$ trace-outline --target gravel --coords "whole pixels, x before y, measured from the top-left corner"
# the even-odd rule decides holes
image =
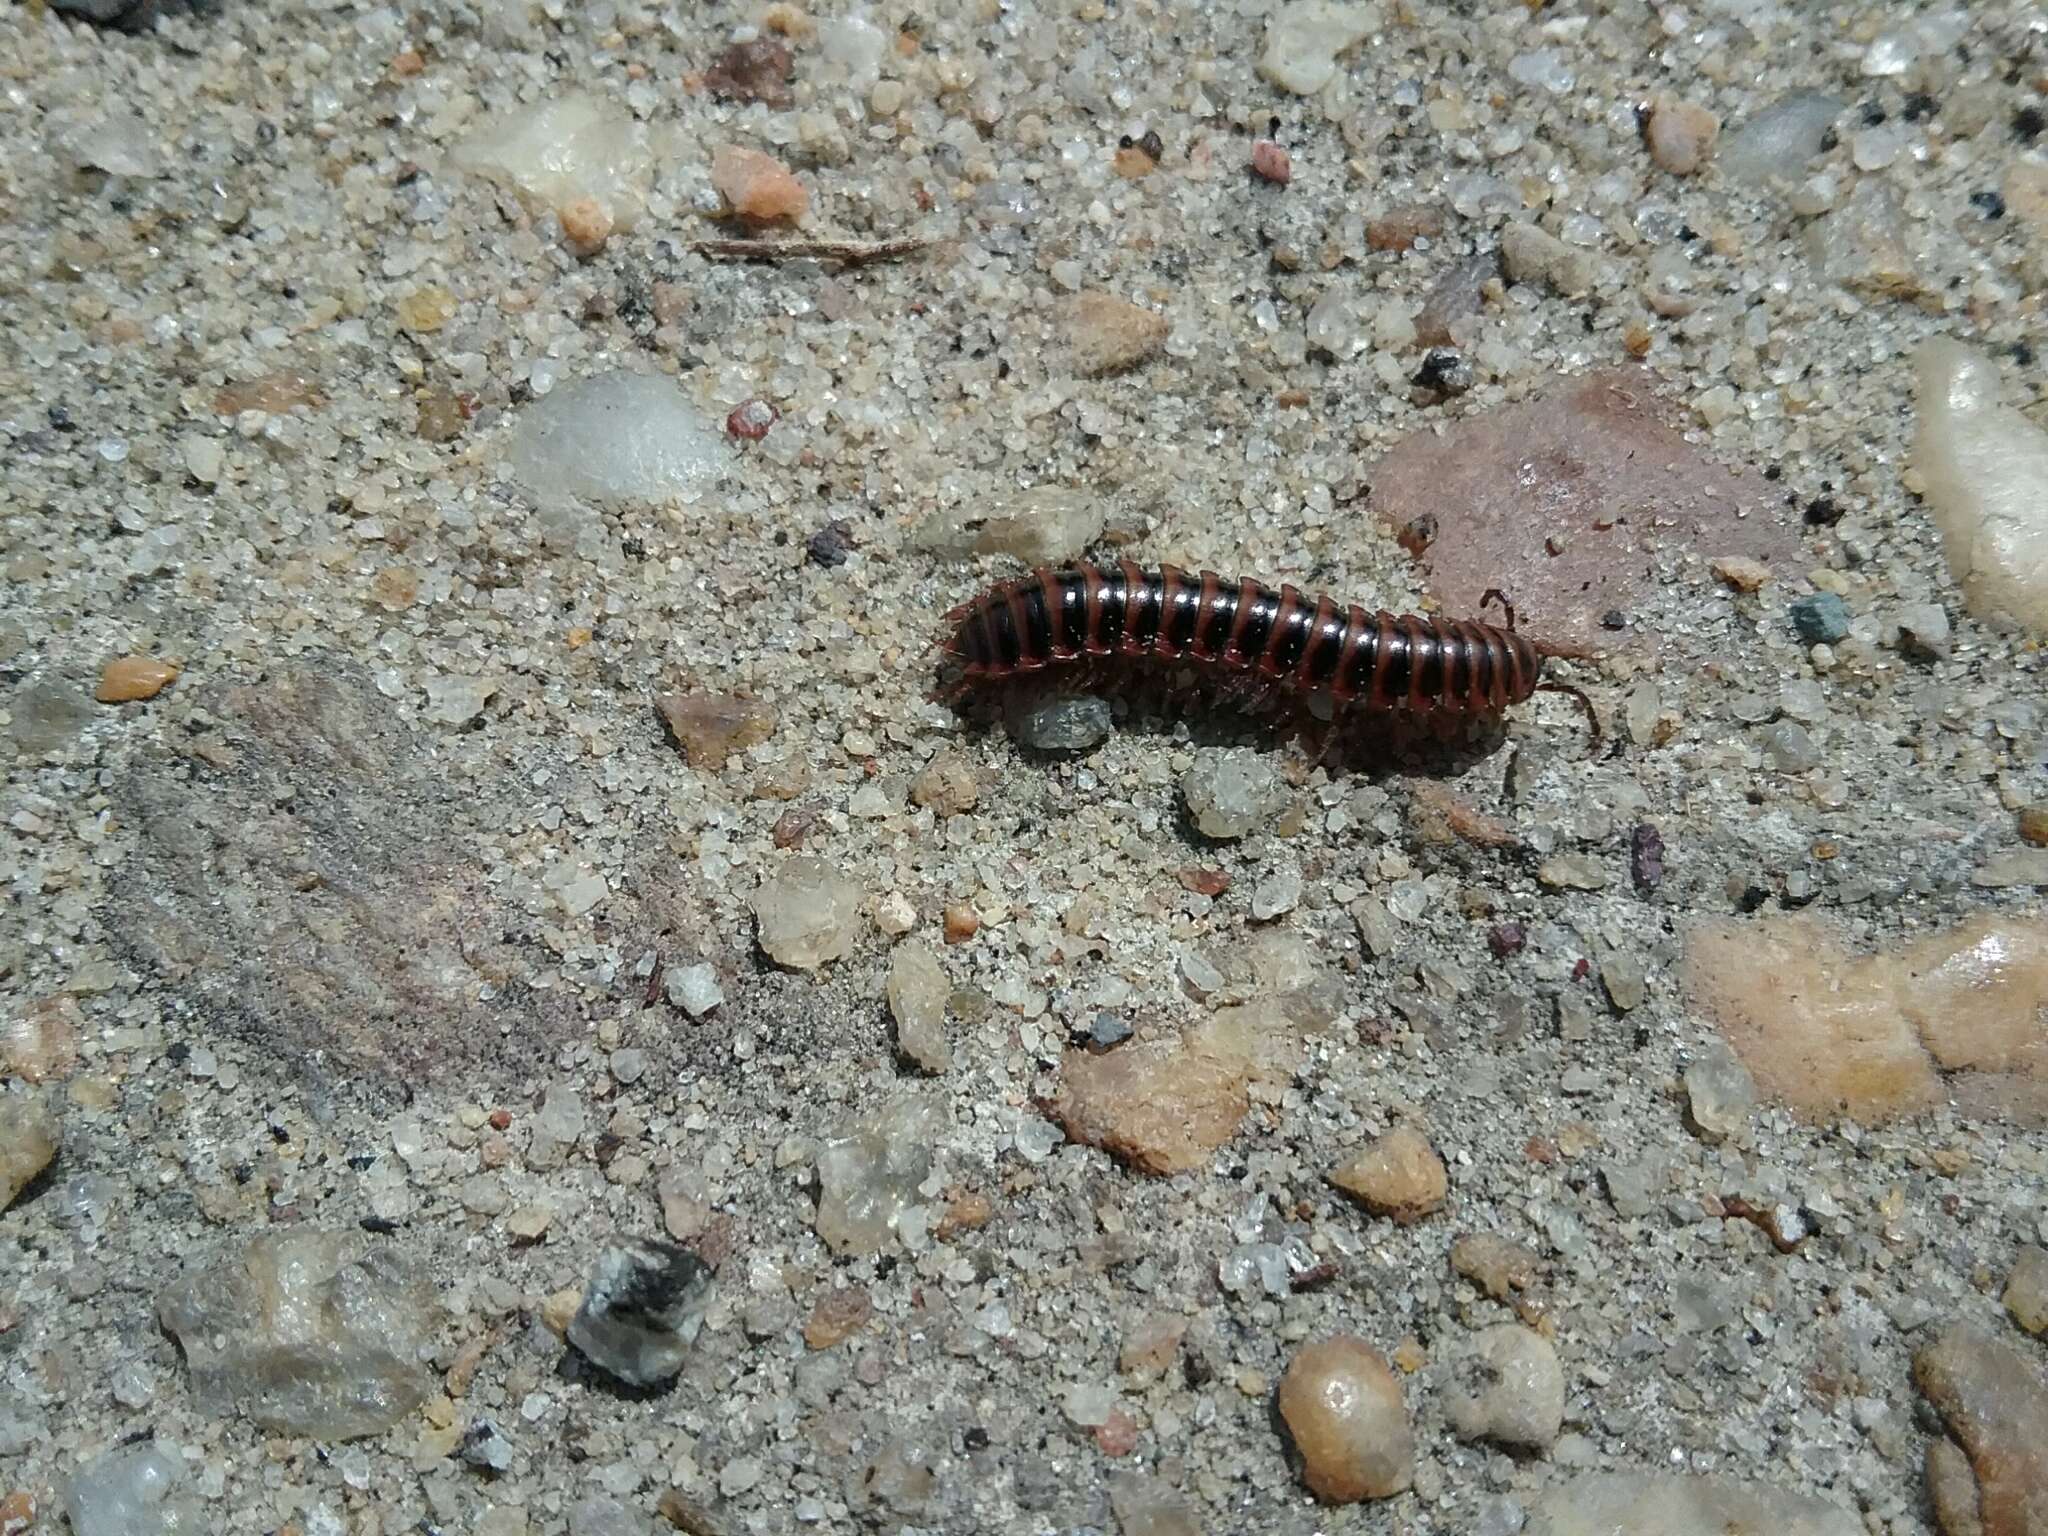
[[[0,1516],[131,1531],[801,1529],[1287,1531],[1313,1523],[1274,1392],[1311,1340],[1355,1338],[1398,1383],[1409,1491],[1356,1518],[1425,1531],[1717,1528],[1908,1533],[1981,1502],[1969,1445],[2038,1442],[2004,1349],[2037,1354],[2041,1080],[2005,1028],[2037,996],[2047,765],[2040,696],[2040,298],[2048,292],[2037,78],[2010,69],[2029,5],[1691,8],[1285,5],[1067,8],[530,6],[89,6],[5,8],[21,152],[10,158],[0,575],[0,874],[2,1136]],[[948,611],[990,584],[1082,556],[1285,582],[1349,606],[1504,621],[1496,587],[1599,717],[1546,692],[1467,734],[1376,719],[1334,743],[1120,660],[957,712],[934,694]],[[1506,1326],[1554,1339],[1566,1409],[1547,1450],[1462,1441],[1448,1414],[1462,1345]],[[668,1376],[631,1388],[563,1344],[604,1257],[666,1238],[692,1312],[650,1328]],[[1374,1216],[1324,1177],[1397,1124],[1441,1151],[1447,1195],[1406,1225]],[[306,1315],[242,1304],[266,1245],[314,1236],[400,1259],[305,1269]],[[927,958],[907,1039],[889,985],[909,945]],[[337,1370],[289,1369],[299,1326]],[[479,1424],[510,1458],[465,1460]]]

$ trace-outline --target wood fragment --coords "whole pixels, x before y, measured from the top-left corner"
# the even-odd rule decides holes
[[[692,251],[715,259],[755,261],[816,260],[837,262],[846,266],[860,266],[920,254],[935,242],[921,237],[904,237],[877,242],[724,238],[692,242]]]

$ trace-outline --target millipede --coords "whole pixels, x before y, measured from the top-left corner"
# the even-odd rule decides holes
[[[1533,640],[1517,630],[1514,607],[1498,588],[1484,594],[1480,607],[1499,604],[1502,623],[1368,611],[1283,584],[1277,590],[1254,579],[1227,580],[1206,569],[1196,577],[1169,564],[1151,570],[1125,562],[1046,567],[990,588],[945,615],[952,630],[944,650],[961,668],[955,694],[1059,671],[1187,663],[1245,683],[1254,700],[1278,694],[1302,703],[1326,694],[1336,718],[1350,712],[1458,719],[1494,719],[1540,690],[1567,694],[1586,711],[1595,745],[1601,739],[1598,718],[1583,690],[1541,677],[1546,659],[1589,659],[1589,653]]]

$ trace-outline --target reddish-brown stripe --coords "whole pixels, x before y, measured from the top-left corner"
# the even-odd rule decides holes
[[[1119,571],[1125,586],[1124,619],[1118,653],[1127,656],[1142,655],[1146,647],[1136,640],[1136,611],[1146,587],[1146,573],[1130,559],[1119,561]]]
[[[1326,594],[1318,597],[1315,609],[1310,621],[1309,634],[1295,672],[1296,685],[1306,690],[1314,686],[1310,681],[1312,667],[1319,650],[1326,642],[1327,629],[1336,615],[1336,606]]]
[[[1224,649],[1224,658],[1236,665],[1246,665],[1250,659],[1245,657],[1241,648],[1241,641],[1254,608],[1266,595],[1265,590],[1256,580],[1246,577],[1239,583],[1236,609]]]
[[[1047,658],[1036,653],[1031,643],[1023,582],[1012,582],[1008,587],[1006,602],[1017,638],[1019,658],[1016,669],[1020,672],[1030,672],[1042,669],[1047,663]]]
[[[1375,657],[1373,670],[1366,696],[1369,708],[1385,710],[1391,706],[1386,692],[1388,672],[1391,664],[1391,644],[1394,616],[1385,610],[1380,610],[1373,617],[1375,629]]]
[[[1205,569],[1200,574],[1200,586],[1197,600],[1195,621],[1189,647],[1190,652],[1196,659],[1211,660],[1218,654],[1209,649],[1204,639],[1208,626],[1208,618],[1221,592],[1221,580],[1215,572]]]
[[[1357,651],[1364,641],[1370,621],[1364,611],[1355,604],[1347,608],[1345,636],[1333,677],[1333,696],[1340,703],[1350,703],[1356,696],[1350,678]]]
[[[1433,701],[1425,699],[1420,690],[1422,675],[1422,647],[1426,639],[1433,638],[1432,632],[1418,616],[1404,615],[1398,622],[1409,649],[1408,687],[1405,707],[1413,711],[1420,712],[1427,710]]]
[[[1090,655],[1108,655],[1109,647],[1101,640],[1102,600],[1104,576],[1100,568],[1092,563],[1079,566],[1085,585],[1085,623],[1083,648]]]

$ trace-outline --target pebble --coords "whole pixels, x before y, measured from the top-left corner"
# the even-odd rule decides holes
[[[1533,1251],[1511,1240],[1489,1233],[1463,1234],[1452,1243],[1449,1258],[1454,1271],[1477,1284],[1493,1299],[1504,1302],[1534,1286],[1539,1270],[1539,1259]]]
[[[1020,743],[1035,750],[1051,752],[1081,752],[1099,745],[1111,735],[1114,718],[1108,701],[1093,694],[1075,694],[1034,701],[1022,694],[1005,708],[1006,727]]]
[[[1631,956],[1617,953],[1605,957],[1600,966],[1602,984],[1614,1008],[1621,1013],[1631,1012],[1645,1002],[1647,979],[1641,962]]]
[[[64,1490],[63,1505],[73,1536],[196,1536],[213,1526],[190,1496],[175,1491],[183,1475],[183,1462],[174,1452],[152,1439],[139,1444],[117,1446],[88,1463],[72,1478]]]
[[[648,1239],[636,1239],[602,1250],[594,1264],[581,1301],[566,1330],[567,1341],[595,1366],[630,1385],[649,1386],[671,1379],[683,1368],[689,1347],[701,1329],[713,1286],[711,1268],[692,1250]]]
[[[1807,773],[1819,765],[1821,758],[1819,750],[1806,730],[1795,721],[1778,721],[1765,728],[1761,734],[1762,748],[1774,768],[1786,774],[1797,775]]]
[[[1511,283],[1547,287],[1564,298],[1582,294],[1592,286],[1594,268],[1590,256],[1570,246],[1531,223],[1518,221],[1507,224],[1500,235],[1500,257],[1503,271]]]
[[[1334,0],[1289,0],[1268,19],[1264,48],[1258,68],[1261,76],[1280,88],[1304,97],[1323,90],[1336,75],[1338,57],[1368,35],[1378,21],[1379,13],[1370,5],[1338,3]]]
[[[1826,136],[1847,105],[1842,100],[1814,91],[1796,91],[1771,104],[1731,131],[1716,157],[1723,174],[1736,181],[1759,187],[1774,181],[1797,181],[1822,149]]]
[[[1075,369],[1085,377],[1100,377],[1126,370],[1158,354],[1164,348],[1171,327],[1165,316],[1108,293],[1086,290],[1068,301],[1066,320],[1067,340]]]
[[[930,946],[912,940],[896,947],[891,956],[887,984],[888,1003],[897,1028],[897,1047],[900,1053],[928,1073],[942,1074],[951,1068],[953,1053],[945,1031],[947,1003],[952,987],[936,952]]]
[[[1947,659],[1951,648],[1951,627],[1945,610],[1938,603],[1919,603],[1902,606],[1896,614],[1902,649],[1926,659]],[[2048,543],[2044,543],[2044,552],[2048,552]],[[2044,530],[2048,530],[2048,523],[2044,523]]]
[[[1254,175],[1268,182],[1284,186],[1292,180],[1291,157],[1283,147],[1271,140],[1261,139],[1254,142],[1250,157],[1250,167]]]
[[[1543,1495],[1529,1512],[1526,1536],[1692,1536],[1864,1536],[1864,1523],[1853,1510],[1793,1489],[1725,1476],[1690,1476],[1672,1473],[1583,1473]]]
[[[2022,1246],[2016,1256],[2002,1293],[2003,1304],[2016,1323],[2027,1333],[2038,1336],[2048,1334],[2048,1248],[2034,1245]]]
[[[872,1317],[874,1309],[871,1296],[864,1286],[853,1284],[842,1288],[828,1289],[815,1304],[803,1328],[803,1337],[807,1348],[814,1352],[830,1349],[861,1331]]]
[[[1684,1070],[1683,1081],[1691,1125],[1709,1142],[1719,1142],[1737,1136],[1749,1125],[1756,1106],[1756,1088],[1746,1068],[1726,1045],[1714,1041]]]
[[[1203,748],[1182,778],[1181,787],[1187,810],[1198,831],[1210,838],[1230,840],[1244,837],[1275,816],[1285,802],[1285,790],[1279,775],[1267,755],[1244,748]]]
[[[548,212],[587,231],[594,223],[617,229],[632,229],[643,213],[662,148],[649,128],[616,102],[594,93],[572,92],[485,117],[455,149],[452,161],[460,169],[510,188],[531,211]]]
[[[1426,204],[1413,204],[1394,208],[1366,222],[1367,247],[1374,251],[1408,251],[1422,239],[1433,239],[1443,231],[1443,216],[1437,208]]]
[[[155,697],[180,674],[177,665],[153,657],[127,656],[109,661],[101,672],[94,696],[101,703],[122,703],[146,700]]]
[[[1652,891],[1661,883],[1664,873],[1665,844],[1661,834],[1655,826],[1643,822],[1632,829],[1630,843],[1631,881],[1636,889],[1644,894]]]
[[[759,944],[774,962],[785,967],[808,971],[850,953],[858,936],[862,906],[860,888],[835,866],[820,858],[800,855],[787,858],[765,879],[753,898]]]
[[[693,1019],[701,1018],[723,1003],[724,997],[714,966],[706,961],[684,966],[670,966],[664,974],[664,994],[670,1003],[681,1008]]]
[[[1903,234],[1909,225],[1897,191],[1886,178],[1863,177],[1839,207],[1808,224],[1804,238],[1808,258],[1819,278],[1866,296],[1882,298],[1911,298],[1921,290],[1921,280]]]
[[[1044,485],[973,501],[935,512],[918,524],[912,540],[920,546],[955,558],[971,555],[1008,555],[1032,566],[1061,564],[1077,559],[1102,536],[1108,514],[1105,498],[1060,486]]]
[[[1604,865],[1591,857],[1575,854],[1558,854],[1545,859],[1538,867],[1537,878],[1545,888],[1590,891],[1603,889],[1612,883],[1612,875]]]
[[[2035,847],[2048,847],[2048,804],[2036,804],[2020,808],[2015,819],[2017,834],[2022,841]],[[0,1026],[0,1062],[6,1061],[6,1042],[4,1026]]]
[[[730,215],[752,226],[799,222],[809,207],[809,193],[798,179],[771,155],[747,147],[723,146],[714,151],[710,173],[711,183]]]
[[[1413,321],[1417,341],[1428,347],[1455,347],[1459,341],[1454,329],[1480,313],[1488,284],[1500,281],[1502,263],[1499,251],[1485,251],[1451,265],[1431,287]]]
[[[2048,434],[2003,400],[1999,368],[1990,358],[1953,340],[1939,339],[1924,344],[1916,354],[1916,426],[1911,465],[1924,483],[1926,499],[1943,540],[1950,576],[1960,586],[1967,611],[1981,619],[2005,613],[2038,635],[2048,634]]]
[[[1561,1430],[1565,1401],[1565,1380],[1554,1346],[1542,1334],[1518,1324],[1504,1323],[1480,1331],[1452,1356],[1445,1411],[1456,1434],[1467,1440],[1485,1439],[1525,1449],[1545,1451]]]
[[[1328,1174],[1331,1183],[1359,1201],[1370,1212],[1405,1225],[1418,1221],[1442,1208],[1448,1193],[1447,1170],[1426,1137],[1409,1127],[1396,1126]]]
[[[1718,116],[1704,106],[1662,97],[1653,106],[1644,132],[1653,162],[1660,168],[1674,175],[1689,176],[1696,174],[1712,155],[1721,125]]]
[[[1716,577],[1738,592],[1754,593],[1773,577],[1773,572],[1765,562],[1742,556],[1723,556],[1712,559],[1711,568]]]
[[[492,697],[500,690],[495,679],[452,676],[438,676],[426,680],[425,691],[427,696],[426,717],[436,723],[453,726],[462,726],[479,717]]]
[[[1314,1341],[1298,1351],[1290,1362],[1278,1389],[1277,1406],[1302,1462],[1301,1479],[1317,1498],[1329,1504],[1395,1496],[1413,1485],[1415,1466],[1414,1443],[1400,1384],[1384,1359],[1363,1340],[1347,1334]]]
[[[1764,1094],[1809,1118],[1828,1120],[1847,1115],[1865,1126],[1952,1100],[1965,1115],[2014,1113],[2029,1105],[2048,1113],[2048,1064],[2015,1047],[2014,1021],[2032,1019],[2048,1006],[2048,920],[2015,914],[1982,914],[1892,952],[1851,958],[1833,931],[1814,918],[1789,914],[1701,924],[1688,935],[1684,974],[1692,1007],[1713,1020]]]
[[[1837,594],[1824,592],[1800,598],[1791,604],[1788,611],[1793,627],[1802,640],[1810,644],[1835,644],[1849,636],[1851,615],[1847,605]]]
[[[1254,888],[1251,899],[1251,915],[1255,921],[1267,922],[1294,910],[1302,897],[1304,885],[1302,875],[1298,867],[1288,864],[1259,882]]]
[[[684,690],[656,695],[652,704],[669,726],[687,763],[703,772],[719,772],[732,755],[755,747],[773,735],[777,712],[763,700],[733,694]]]
[[[440,1324],[440,1307],[433,1287],[407,1265],[389,1244],[370,1244],[354,1233],[308,1230],[270,1233],[219,1248],[210,1258],[194,1260],[156,1302],[157,1319],[181,1346],[197,1406],[216,1415],[242,1414],[264,1429],[328,1441],[379,1434],[422,1403],[433,1383],[423,1367]]]
[[[795,99],[789,86],[795,69],[790,47],[775,37],[761,37],[731,44],[704,73],[703,86],[715,96],[742,102],[760,101],[776,111],[789,107]]]
[[[1185,1496],[1163,1478],[1140,1472],[1122,1473],[1109,1480],[1110,1507],[1117,1520],[1121,1536],[1203,1536],[1200,1520]]]
[[[897,1233],[901,1220],[917,1200],[918,1188],[930,1171],[937,1141],[949,1122],[944,1100],[922,1094],[911,1094],[841,1124],[821,1141],[816,1158],[820,1190],[815,1220],[816,1231],[836,1255],[879,1253]]]
[[[2048,1509],[2048,1371],[2038,1358],[1996,1335],[1967,1323],[1951,1323],[1913,1354],[1913,1382],[1939,1415],[1949,1437],[1932,1441],[1927,1452],[1927,1481],[1938,1523],[1945,1536],[2038,1536],[2042,1512]]]
[[[84,1024],[84,1015],[70,997],[42,997],[25,1008],[15,1007],[0,1015],[0,1072],[36,1084],[54,1077],[69,1077],[78,1063],[78,1033]]]
[[[1180,1037],[1153,1035],[1099,1054],[1081,1048],[1064,1053],[1053,1109],[1071,1140],[1100,1147],[1143,1173],[1169,1175],[1205,1166],[1211,1153],[1231,1137],[1249,1109],[1249,1085],[1291,1068],[1291,1054],[1299,1050],[1290,1025],[1260,1005],[1225,1007]]]
[[[913,804],[931,809],[942,818],[972,810],[979,800],[980,785],[973,764],[962,754],[948,750],[936,754],[913,779],[909,790]]]
[[[929,1502],[935,1483],[930,1452],[924,1445],[899,1437],[888,1440],[861,1472],[860,1483],[862,1490],[883,1509],[898,1517],[915,1517]]]
[[[610,505],[696,501],[710,490],[735,457],[722,425],[699,410],[672,377],[617,370],[562,384],[519,412],[506,451],[505,464],[512,477],[543,502],[586,501]]]
[[[55,1159],[61,1139],[60,1123],[46,1096],[40,1093],[0,1092],[0,1211],[4,1211]]]

